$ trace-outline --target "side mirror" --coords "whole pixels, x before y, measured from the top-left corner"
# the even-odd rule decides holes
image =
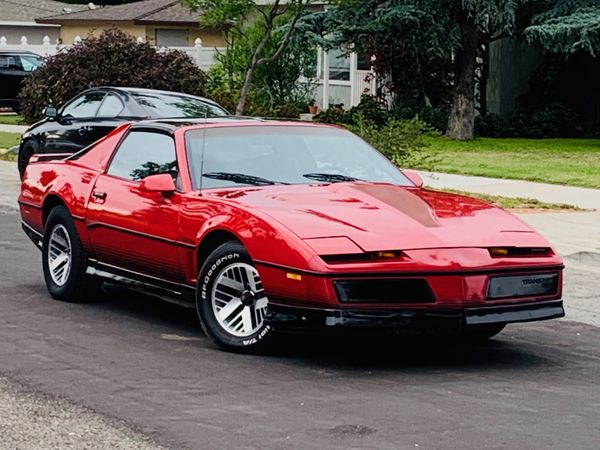
[[[141,181],[140,188],[141,191],[152,192],[159,192],[164,194],[168,194],[173,193],[176,189],[175,184],[171,175],[166,173],[162,174],[151,175],[145,178]]]
[[[53,119],[58,117],[58,111],[56,107],[50,105],[46,107],[45,107],[43,111],[44,116],[48,118],[52,118]]]
[[[418,187],[423,187],[424,182],[420,175],[417,171],[409,169],[404,169],[406,170],[402,170],[403,174],[414,184]]]

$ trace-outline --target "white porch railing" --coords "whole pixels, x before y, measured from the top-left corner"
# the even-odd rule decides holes
[[[73,44],[69,45],[59,44],[52,44],[48,36],[44,37],[41,44],[34,44],[29,42],[25,36],[22,37],[19,44],[9,44],[4,36],[0,36],[0,50],[23,50],[38,54],[41,56],[48,57],[56,54],[62,50],[81,43],[82,39],[79,35],[75,37]],[[191,47],[157,47],[160,52],[177,50],[181,51],[189,55],[192,59],[202,70],[206,70],[215,63],[215,57],[219,51],[224,52],[225,48],[210,48],[202,46],[202,42],[199,38],[195,40],[195,45]],[[138,42],[143,42],[143,38],[138,38]]]

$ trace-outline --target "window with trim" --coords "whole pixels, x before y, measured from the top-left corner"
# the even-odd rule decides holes
[[[350,81],[350,56],[345,52],[341,49],[334,49],[329,52],[329,80]]]
[[[64,109],[61,114],[63,117],[78,118],[86,118],[95,117],[98,109],[106,93],[99,91],[95,92],[90,92],[80,96],[67,105]]]
[[[124,106],[122,102],[117,95],[111,94],[107,94],[102,103],[97,113],[97,117],[106,118],[113,118],[118,116],[123,110]]]
[[[178,172],[174,140],[166,134],[155,132],[134,130],[126,137],[117,150],[106,174],[138,182],[148,176],[165,173],[171,174],[176,181],[178,177]]]

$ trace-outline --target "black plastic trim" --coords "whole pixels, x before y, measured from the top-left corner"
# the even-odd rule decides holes
[[[274,327],[286,330],[291,329],[318,329],[338,327],[390,328],[403,329],[444,327],[461,328],[470,325],[524,322],[564,317],[564,312],[562,300],[505,305],[456,308],[430,308],[364,309],[324,309],[286,305],[270,302],[267,319]]]

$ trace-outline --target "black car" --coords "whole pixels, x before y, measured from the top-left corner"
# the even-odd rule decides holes
[[[40,55],[25,51],[0,51],[0,107],[11,107],[15,112],[19,112],[19,104],[18,95],[21,89],[21,83],[28,75],[44,63],[44,59]]]
[[[34,124],[23,134],[19,150],[18,167],[22,177],[31,156],[37,153],[74,153],[103,137],[123,122],[159,118],[211,117],[229,115],[226,110],[211,100],[186,94],[164,91],[136,88],[97,87],[86,90],[68,102],[60,109],[50,106],[45,109],[46,119]]]

